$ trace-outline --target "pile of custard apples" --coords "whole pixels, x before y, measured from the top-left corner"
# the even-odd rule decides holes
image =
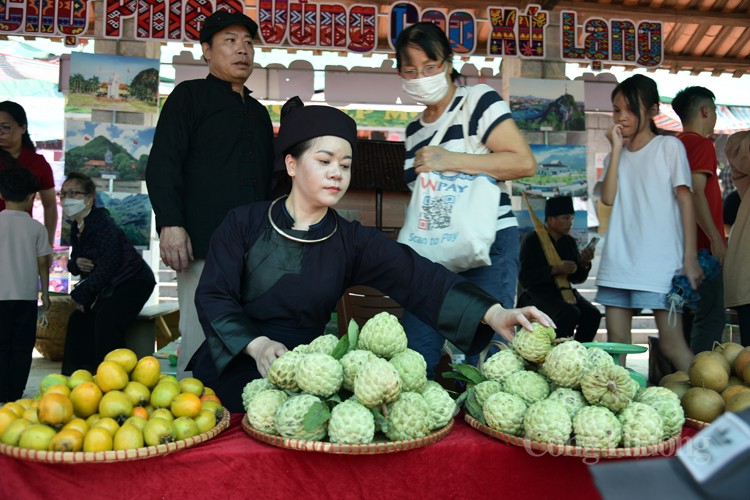
[[[418,353],[407,348],[407,337],[397,318],[389,313],[381,312],[366,322],[360,331],[353,322],[342,340],[333,335],[324,335],[277,358],[270,368],[266,378],[250,381],[243,390],[243,402],[250,425],[257,430],[287,438],[348,444],[367,444],[376,440],[389,441],[408,440],[423,437],[447,425],[457,412],[457,404],[448,392],[436,382],[427,380],[425,359]]]
[[[460,367],[470,384],[463,403],[471,415],[489,427],[498,431],[544,443],[573,444],[587,448],[641,447],[653,445],[680,433],[686,418],[677,395],[669,389],[658,387],[641,388],[626,369],[615,364],[611,356],[598,347],[589,348],[574,340],[556,340],[555,330],[534,322],[532,331],[520,330],[508,349],[504,349],[488,358],[475,374],[466,371],[472,368]]]

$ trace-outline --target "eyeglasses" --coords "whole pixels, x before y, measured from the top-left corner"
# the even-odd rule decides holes
[[[440,73],[443,69],[444,63],[439,65],[430,65],[426,66],[420,70],[414,69],[410,69],[399,72],[400,76],[406,79],[415,79],[419,77],[419,75],[426,77],[434,76]]]
[[[61,191],[56,194],[60,198],[68,197],[72,197],[80,195],[86,195],[87,193],[81,191],[73,190],[69,190],[65,191]]]
[[[0,126],[0,135],[6,135],[10,133],[14,128],[14,126],[8,125],[4,125]]]

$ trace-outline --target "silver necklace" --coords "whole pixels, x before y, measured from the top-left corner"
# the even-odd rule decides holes
[[[273,201],[270,205],[268,211],[268,220],[274,230],[279,234],[285,238],[293,241],[305,244],[322,242],[328,239],[336,233],[338,226],[338,220],[334,211],[334,216],[336,225],[331,233],[325,237],[313,240],[298,238],[288,234],[285,232],[275,224],[272,218],[272,210],[277,202],[286,197],[287,196],[282,196]]]

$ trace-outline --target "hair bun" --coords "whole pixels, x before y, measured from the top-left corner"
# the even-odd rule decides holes
[[[300,108],[304,108],[304,103],[298,96],[294,96],[287,101],[282,107],[280,114],[280,120],[282,120],[289,114],[293,111]]]

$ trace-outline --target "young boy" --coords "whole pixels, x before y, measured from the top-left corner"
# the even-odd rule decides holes
[[[0,213],[0,284],[0,404],[22,398],[31,366],[32,352],[35,344],[39,285],[41,277],[42,300],[45,311],[49,309],[50,303],[48,288],[49,275],[48,266],[48,257],[52,252],[44,226],[29,216],[27,212],[33,204],[34,197],[39,187],[39,182],[33,174],[24,168],[12,167],[0,170],[0,195],[6,204],[6,209]]]

